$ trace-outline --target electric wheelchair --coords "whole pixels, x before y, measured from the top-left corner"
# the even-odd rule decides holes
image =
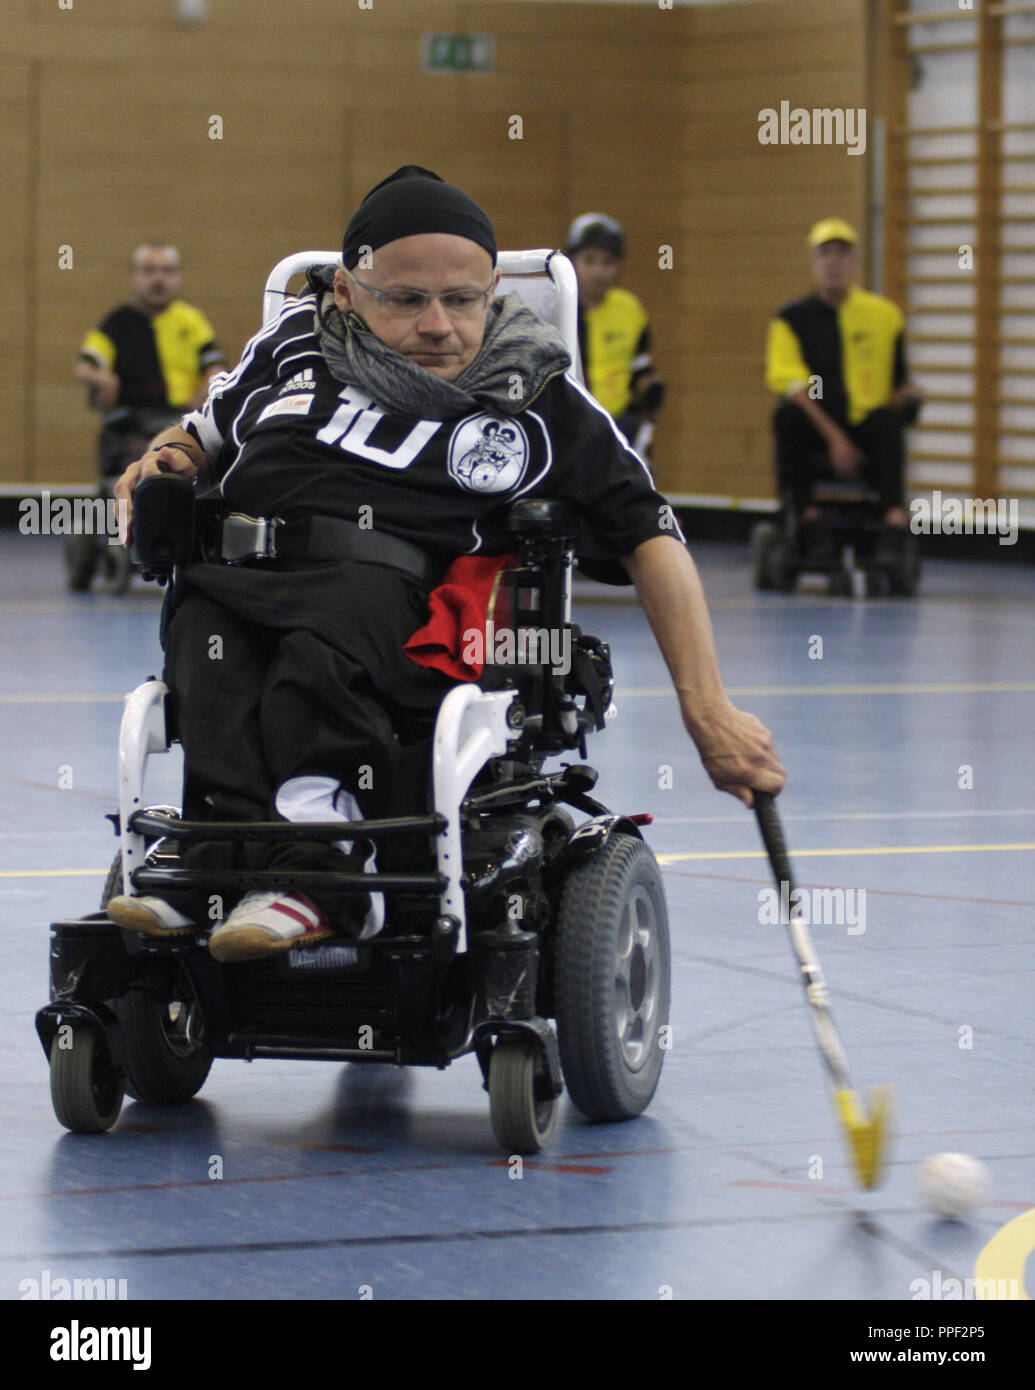
[[[581,1113],[598,1122],[629,1119],[645,1110],[657,1087],[664,1055],[670,995],[670,945],[661,872],[639,829],[650,816],[614,814],[593,795],[598,773],[585,763],[587,733],[604,728],[614,690],[609,649],[570,621],[575,518],[560,504],[523,498],[507,514],[515,558],[497,576],[487,617],[518,634],[560,630],[571,644],[567,671],[552,665],[547,644],[525,643],[524,660],[487,666],[480,681],[451,688],[429,726],[403,729],[406,812],[380,820],[317,824],[187,822],[171,807],[146,806],[145,765],[176,739],[175,712],[163,682],[152,678],[128,696],[118,745],[120,811],[111,817],[121,842],[97,912],[51,925],[50,1000],[36,1015],[37,1032],[49,1061],[55,1115],[73,1133],[103,1132],[116,1123],[125,1094],[152,1105],[184,1103],[200,1091],[214,1058],[282,1058],[443,1067],[472,1051],[479,1062],[496,1140],[506,1153],[534,1153],[549,1143],[564,1087]],[[107,918],[103,905],[118,892],[160,893],[175,888],[239,894],[257,888],[340,894],[383,893],[388,910],[381,934],[360,941],[336,938],[249,963],[221,965],[208,954],[205,935],[161,939],[121,929]],[[183,867],[182,849],[201,840],[241,843],[278,837],[339,840],[344,836],[397,850],[386,873],[205,871]],[[515,287],[575,345],[575,272],[557,252],[501,253],[502,294]],[[144,484],[134,497],[144,568],[159,579],[190,555],[191,534],[170,521],[185,503],[181,477],[148,479],[159,504],[154,525],[146,523]],[[270,318],[291,274],[307,265],[332,262],[334,253],[303,253],[276,266],[268,284],[263,316]]]
[[[917,539],[907,528],[890,528],[883,523],[881,497],[861,483],[831,480],[815,483],[811,499],[820,508],[821,518],[815,529],[823,531],[826,542],[821,548],[810,547],[793,503],[785,498],[779,523],[760,522],[751,533],[751,558],[754,586],[761,590],[793,591],[802,573],[826,575],[832,595],[864,597],[890,593],[906,596],[915,594],[920,578],[920,560]]]
[[[98,484],[94,497],[107,505],[112,500],[115,481],[132,461],[141,456],[151,439],[161,430],[179,421],[181,414],[155,410],[131,410],[125,407],[118,407],[105,415],[98,438]],[[72,592],[88,592],[96,579],[101,590],[116,594],[126,593],[132,580],[133,566],[129,552],[120,544],[110,544],[107,533],[94,532],[69,535],[64,545],[64,565],[67,587]]]
[[[810,573],[827,576],[831,594],[859,597],[893,594],[909,596],[915,593],[920,581],[920,559],[917,538],[909,529],[888,527],[884,522],[881,496],[864,482],[832,477],[827,453],[820,451],[806,459],[807,468],[817,480],[813,483],[810,501],[820,509],[819,522],[803,524],[787,487],[781,486],[780,521],[758,523],[751,533],[751,563],[755,588],[792,592],[801,574]],[[913,398],[894,407],[905,428],[916,422],[922,405]]]

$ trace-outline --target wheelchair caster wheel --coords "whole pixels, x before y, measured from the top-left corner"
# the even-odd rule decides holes
[[[62,1125],[73,1133],[99,1133],[109,1130],[117,1120],[124,1099],[124,1089],[105,1046],[99,1043],[92,1027],[67,1025],[69,1032],[60,1027],[51,1042],[50,1057],[51,1096],[55,1114]]]
[[[894,595],[911,596],[916,593],[920,578],[920,557],[915,537],[907,532],[903,537],[899,552],[894,563],[886,573],[890,590]]]
[[[104,551],[100,558],[100,579],[99,586],[102,591],[117,595],[124,594],[129,589],[133,572],[133,564],[128,550],[120,546],[105,546]]]
[[[68,537],[64,547],[64,566],[68,589],[72,592],[84,592],[89,590],[100,556],[96,536],[85,534],[78,534]]]
[[[490,1058],[488,1085],[492,1124],[497,1142],[506,1153],[535,1154],[547,1145],[555,1128],[557,1116],[557,1098],[542,1099],[537,1093],[541,1080],[546,1080],[538,1048],[529,1038],[503,1036],[496,1044]]]
[[[798,573],[791,547],[787,540],[781,537],[770,546],[765,557],[764,565],[767,582],[764,586],[782,593],[790,593],[795,589],[798,579]]]
[[[796,585],[798,574],[791,545],[788,540],[776,526],[769,523],[761,523],[753,530],[751,544],[753,580],[755,587],[760,590],[774,590],[785,593],[791,592]]]
[[[772,588],[768,567],[768,551],[781,540],[781,533],[775,524],[762,522],[756,525],[752,530],[750,542],[751,567],[754,587],[761,590]]]
[[[878,570],[869,570],[866,576],[866,597],[886,597],[891,591],[891,585],[888,575]]]

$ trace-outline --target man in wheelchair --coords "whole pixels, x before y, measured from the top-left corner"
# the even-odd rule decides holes
[[[185,758],[184,818],[191,821],[320,823],[398,816],[411,778],[405,725],[429,719],[458,679],[452,664],[408,655],[405,644],[437,611],[429,599],[459,556],[469,558],[462,582],[475,594],[491,583],[495,559],[516,549],[504,519],[515,499],[551,498],[572,505],[579,517],[579,553],[634,582],[671,673],[686,727],[714,784],[751,805],[752,788],[778,792],[785,777],[766,727],[731,704],[722,687],[703,590],[672,514],[641,461],[572,374],[562,337],[512,296],[495,300],[497,247],[490,219],[470,197],[426,170],[407,165],[370,191],[347,226],[341,267],[310,272],[307,289],[249,342],[237,367],[214,380],[205,406],[159,434],[115,486],[131,517],[134,488],[164,471],[195,479],[218,498],[219,515],[202,530],[201,557],[177,569],[165,613],[166,681]],[[313,895],[276,890],[246,892],[210,935],[209,951],[224,964],[257,959],[338,935],[367,941],[384,926],[382,895]],[[275,871],[371,870],[373,845],[351,840],[344,828],[341,840],[288,838],[255,844],[193,844],[182,852],[186,864]],[[199,894],[116,894],[105,908],[112,922],[152,937],[180,938],[210,928],[211,903]],[[391,867],[391,847],[381,846],[377,868]]]
[[[770,322],[766,347],[766,383],[780,399],[773,416],[778,490],[789,518],[793,552],[806,568],[829,568],[839,564],[835,543],[838,532],[860,539],[861,521],[872,519],[877,564],[895,569],[909,537],[903,497],[904,429],[919,413],[921,393],[907,373],[903,312],[893,302],[856,286],[856,232],[844,219],[828,218],[814,225],[808,236],[814,292],[782,307]]]

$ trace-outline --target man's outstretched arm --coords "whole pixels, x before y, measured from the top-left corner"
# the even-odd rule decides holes
[[[640,544],[623,562],[632,579],[673,680],[684,723],[714,784],[752,806],[752,789],[778,793],[787,775],[777,756],[770,731],[752,715],[736,708],[729,700],[722,683],[706,601],[693,560],[684,545],[673,536],[656,536]]]

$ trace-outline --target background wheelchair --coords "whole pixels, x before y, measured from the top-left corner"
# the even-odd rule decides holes
[[[49,1060],[54,1113],[72,1132],[104,1132],[116,1122],[125,1094],[154,1105],[184,1102],[200,1091],[215,1057],[312,1059],[442,1067],[470,1052],[478,1058],[497,1141],[506,1153],[533,1153],[549,1142],[565,1083],[575,1105],[594,1121],[626,1120],[644,1111],[659,1084],[670,998],[670,951],[661,872],[639,829],[651,817],[614,814],[592,795],[598,774],[585,763],[587,733],[603,728],[613,689],[609,649],[570,622],[575,518],[556,503],[525,499],[508,516],[516,558],[497,578],[488,617],[519,636],[556,630],[570,637],[570,670],[549,665],[549,644],[527,642],[524,661],[488,666],[482,680],[449,691],[430,727],[407,728],[398,814],[383,820],[320,824],[185,822],[175,808],[145,806],[146,761],[176,739],[175,718],[163,683],[152,678],[128,696],[119,740],[119,813],[112,817],[122,844],[105,884],[100,911],[51,925],[50,1002],[37,1012],[36,1028]],[[222,966],[207,953],[205,936],[163,940],[120,929],[105,916],[104,905],[118,891],[156,892],[186,888],[222,895],[260,887],[326,893],[383,893],[388,907],[382,934],[363,941],[332,940],[251,963]],[[376,844],[390,870],[373,874],[206,871],[184,868],[181,850],[192,842],[266,840],[279,836],[340,840],[343,836]],[[501,254],[505,292],[515,287],[575,342],[575,272],[559,253]],[[274,268],[264,303],[265,318],[273,314],[290,274],[306,265],[334,261],[334,253],[306,253]],[[179,541],[169,537],[146,566],[157,574],[176,561]],[[578,758],[546,771],[550,756],[577,753]]]
[[[861,483],[833,479],[815,483],[811,499],[820,507],[822,528],[828,542],[818,553],[806,545],[800,520],[792,500],[785,496],[779,523],[760,522],[751,533],[751,558],[754,587],[761,590],[793,591],[802,573],[827,575],[831,594],[860,597],[888,594],[913,595],[920,580],[920,560],[917,538],[906,528],[891,535],[882,518],[881,497]]]
[[[107,502],[113,497],[114,483],[130,463],[141,456],[154,436],[161,430],[179,421],[181,414],[156,411],[136,411],[120,407],[105,414],[98,439],[98,485],[95,496]],[[108,535],[93,533],[71,534],[66,540],[64,550],[64,567],[68,589],[73,592],[88,592],[96,578],[103,589],[118,594],[126,592],[132,579],[133,567],[129,552],[120,544],[108,544]]]
[[[822,450],[806,458],[807,471],[815,478],[810,499],[820,510],[819,522],[803,525],[784,479],[780,478],[781,506],[779,523],[759,522],[751,533],[751,562],[755,588],[792,592],[801,574],[814,572],[828,577],[830,593],[863,597],[891,593],[907,596],[915,593],[920,581],[920,561],[917,537],[907,528],[886,527],[880,495],[864,482],[833,477],[828,454]],[[914,423],[920,414],[921,402],[910,397],[893,406],[904,428]]]

